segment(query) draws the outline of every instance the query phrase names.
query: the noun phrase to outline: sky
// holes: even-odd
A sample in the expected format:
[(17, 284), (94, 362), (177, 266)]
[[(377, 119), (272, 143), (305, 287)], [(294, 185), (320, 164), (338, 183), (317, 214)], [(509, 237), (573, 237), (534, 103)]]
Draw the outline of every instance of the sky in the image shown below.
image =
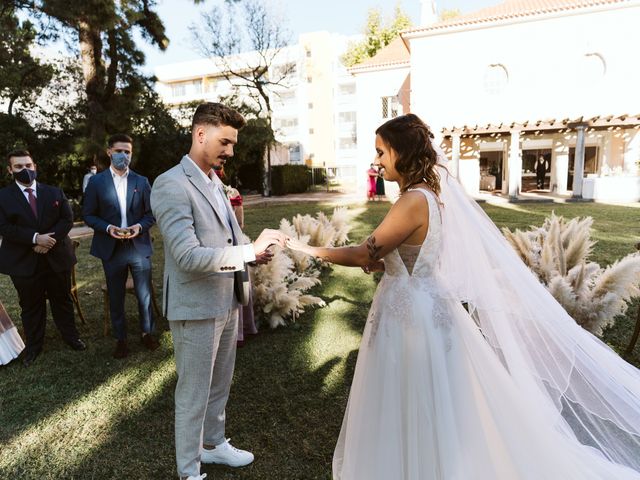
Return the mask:
[[(377, 8), (386, 16), (392, 15), (397, 0), (263, 0), (272, 4), (284, 15), (287, 28), (291, 31), (293, 44), (300, 33), (323, 30), (348, 35), (354, 35), (362, 32), (369, 8)], [(192, 26), (200, 21), (202, 13), (208, 11), (222, 0), (207, 0), (198, 5), (194, 5), (193, 0), (158, 0), (157, 11), (165, 25), (167, 35), (171, 43), (165, 52), (141, 41), (146, 57), (145, 72), (151, 74), (156, 66), (196, 59), (200, 56), (193, 46), (192, 35), (193, 30)], [(442, 0), (437, 2), (438, 11), (459, 9), (463, 14), (502, 2), (504, 0)], [(401, 7), (411, 18), (415, 26), (420, 22), (421, 0), (401, 0)]]

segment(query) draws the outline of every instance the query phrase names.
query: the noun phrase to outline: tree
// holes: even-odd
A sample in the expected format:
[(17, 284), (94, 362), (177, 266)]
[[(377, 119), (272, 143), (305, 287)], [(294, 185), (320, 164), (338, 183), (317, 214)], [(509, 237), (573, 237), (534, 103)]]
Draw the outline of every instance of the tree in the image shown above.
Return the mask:
[(42, 89), (50, 80), (53, 74), (53, 68), (33, 57), (30, 50), (34, 44), (37, 35), (33, 24), (27, 20), (20, 22), (15, 14), (15, 8), (10, 5), (6, 5), (0, 9), (0, 98), (7, 101), (6, 114), (13, 116), (16, 102), (21, 103), (25, 110), (32, 105)]
[(238, 188), (244, 190), (253, 190), (260, 191), (264, 188), (263, 183), (265, 172), (265, 167), (264, 163), (265, 153), (275, 141), (274, 133), (268, 121), (254, 105), (247, 102), (237, 96), (220, 98), (221, 102), (235, 109), (245, 117), (246, 125), (238, 134), (238, 143), (234, 148), (234, 158), (225, 165), (225, 173), (229, 182)]
[[(290, 36), (283, 23), (267, 6), (265, 2), (258, 0), (232, 0), (213, 8), (204, 18), (194, 37), (201, 53), (214, 61), (222, 76), (239, 90), (254, 100), (258, 115), (266, 120), (269, 130), (272, 130), (272, 106), (271, 102), (272, 88), (276, 86), (286, 86), (286, 81), (295, 68), (295, 62), (287, 62), (274, 68), (280, 59), (282, 50), (289, 42)], [(265, 184), (265, 193), (270, 196), (271, 188), (271, 171), (270, 144), (266, 149), (267, 166)]]
[[(182, 126), (171, 114), (162, 102), (158, 95), (153, 89), (149, 88), (139, 98), (138, 109), (132, 117), (134, 121), (129, 131), (132, 133), (134, 141), (134, 151), (133, 168), (144, 173), (151, 181), (166, 170), (176, 165), (188, 150), (191, 142), (190, 126)], [(195, 110), (195, 105), (191, 105), (190, 111)]]
[(112, 115), (122, 116), (118, 109), (124, 103), (117, 100), (119, 96), (129, 101), (145, 89), (145, 79), (138, 71), (138, 67), (144, 63), (144, 55), (136, 46), (132, 35), (137, 29), (146, 40), (162, 49), (166, 48), (168, 43), (163, 24), (154, 9), (155, 0), (84, 0), (80, 2), (70, 2), (66, 0), (14, 0), (14, 5), (28, 12), (41, 22), (43, 31), (48, 21), (52, 21), (57, 35), (67, 35), (75, 39), (81, 63), (86, 101), (86, 136), (81, 149), (95, 162), (103, 150)]
[(454, 19), (460, 16), (462, 12), (458, 9), (452, 9), (446, 10), (446, 9), (441, 12), (440, 17), (440, 21), (446, 21)]
[(369, 9), (364, 33), (365, 38), (358, 42), (352, 43), (342, 58), (343, 63), (348, 67), (353, 66), (375, 56), (378, 51), (386, 46), (399, 36), (400, 32), (411, 27), (412, 24), (410, 18), (404, 13), (399, 5), (396, 5), (394, 13), (394, 17), (383, 24), (382, 14), (378, 9)]

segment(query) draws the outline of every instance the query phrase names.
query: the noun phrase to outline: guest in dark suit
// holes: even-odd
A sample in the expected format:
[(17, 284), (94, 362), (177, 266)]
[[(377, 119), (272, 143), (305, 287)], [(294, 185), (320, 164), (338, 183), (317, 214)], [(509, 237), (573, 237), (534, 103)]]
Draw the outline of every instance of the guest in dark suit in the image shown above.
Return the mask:
[(68, 235), (73, 225), (72, 210), (62, 190), (56, 187), (36, 182), (36, 166), (29, 152), (25, 150), (13, 151), (7, 156), (8, 170), (16, 181), (0, 190), (0, 235), (2, 239), (0, 246), (0, 273), (9, 274), (18, 294), (21, 311), (21, 317), (26, 339), (26, 345), (23, 363), (28, 367), (43, 349), (46, 320), (46, 299), (48, 297), (54, 321), (65, 342), (76, 350), (83, 350), (87, 347), (80, 338), (75, 325), (73, 305), (71, 294), (71, 270), (76, 261), (73, 245)]
[(152, 248), (149, 230), (155, 222), (150, 205), (150, 184), (147, 178), (136, 173), (129, 168), (133, 152), (132, 139), (125, 134), (116, 134), (109, 139), (107, 152), (111, 159), (110, 167), (91, 178), (85, 191), (83, 213), (85, 223), (95, 230), (90, 253), (102, 260), (109, 296), (109, 305), (113, 333), (117, 341), (114, 358), (123, 358), (128, 355), (127, 332), (124, 308), (125, 304), (126, 282), (130, 270), (133, 280), (135, 292), (138, 301), (140, 326), (142, 333), (141, 341), (148, 350), (155, 350), (159, 345), (154, 336), (154, 319), (151, 307), (151, 262)]

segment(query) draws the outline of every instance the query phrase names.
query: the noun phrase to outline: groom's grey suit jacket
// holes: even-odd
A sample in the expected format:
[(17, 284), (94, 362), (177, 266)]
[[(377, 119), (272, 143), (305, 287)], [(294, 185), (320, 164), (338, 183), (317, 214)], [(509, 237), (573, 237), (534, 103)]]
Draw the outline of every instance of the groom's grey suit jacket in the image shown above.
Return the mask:
[(214, 198), (213, 188), (221, 186), (220, 180), (214, 174), (213, 185), (208, 185), (195, 164), (186, 155), (179, 164), (159, 176), (154, 182), (151, 194), (151, 207), (163, 236), (165, 257), (163, 310), (167, 320), (198, 320), (214, 318), (222, 315), (238, 305), (234, 291), (234, 272), (244, 272), (246, 268), (243, 253), (243, 236), (229, 202), (225, 199), (226, 212), (222, 212)]

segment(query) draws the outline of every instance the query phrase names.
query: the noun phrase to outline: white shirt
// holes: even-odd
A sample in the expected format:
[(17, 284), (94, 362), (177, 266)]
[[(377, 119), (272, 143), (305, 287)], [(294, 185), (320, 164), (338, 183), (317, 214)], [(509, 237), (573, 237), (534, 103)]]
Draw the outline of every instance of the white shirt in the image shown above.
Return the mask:
[[(202, 176), (206, 184), (212, 188), (213, 192), (213, 199), (219, 209), (226, 217), (227, 222), (232, 231), (231, 209), (228, 198), (226, 196), (222, 187), (222, 182), (216, 178), (217, 182), (203, 172), (201, 168), (187, 155), (186, 156), (193, 164), (196, 169)], [(256, 260), (255, 253), (252, 243), (247, 245), (242, 245), (243, 261), (246, 263), (252, 262)]]
[[(127, 213), (126, 215), (127, 208), (126, 204), (127, 194), (128, 180), (129, 168), (123, 175), (119, 175), (117, 171), (110, 165), (110, 171), (115, 188), (120, 209), (121, 219), (120, 228), (128, 228), (127, 219)], [(110, 225), (107, 229), (107, 232), (109, 229)]]
[(28, 188), (30, 188), (33, 190), (32, 194), (37, 198), (37, 183), (36, 181), (32, 182), (32, 184), (28, 186), (26, 186), (16, 181), (16, 183), (23, 193), (24, 196), (27, 201), (28, 204), (29, 202), (29, 196), (28, 192), (24, 191)]
[[(24, 185), (16, 181), (16, 183), (21, 190), (26, 200), (30, 207), (29, 198), (29, 193), (25, 191), (27, 188), (31, 188), (33, 191), (32, 193), (37, 200), (37, 182), (33, 181), (31, 185), (27, 186)], [(37, 231), (32, 238), (32, 243), (36, 245), (36, 239), (38, 235)]]

